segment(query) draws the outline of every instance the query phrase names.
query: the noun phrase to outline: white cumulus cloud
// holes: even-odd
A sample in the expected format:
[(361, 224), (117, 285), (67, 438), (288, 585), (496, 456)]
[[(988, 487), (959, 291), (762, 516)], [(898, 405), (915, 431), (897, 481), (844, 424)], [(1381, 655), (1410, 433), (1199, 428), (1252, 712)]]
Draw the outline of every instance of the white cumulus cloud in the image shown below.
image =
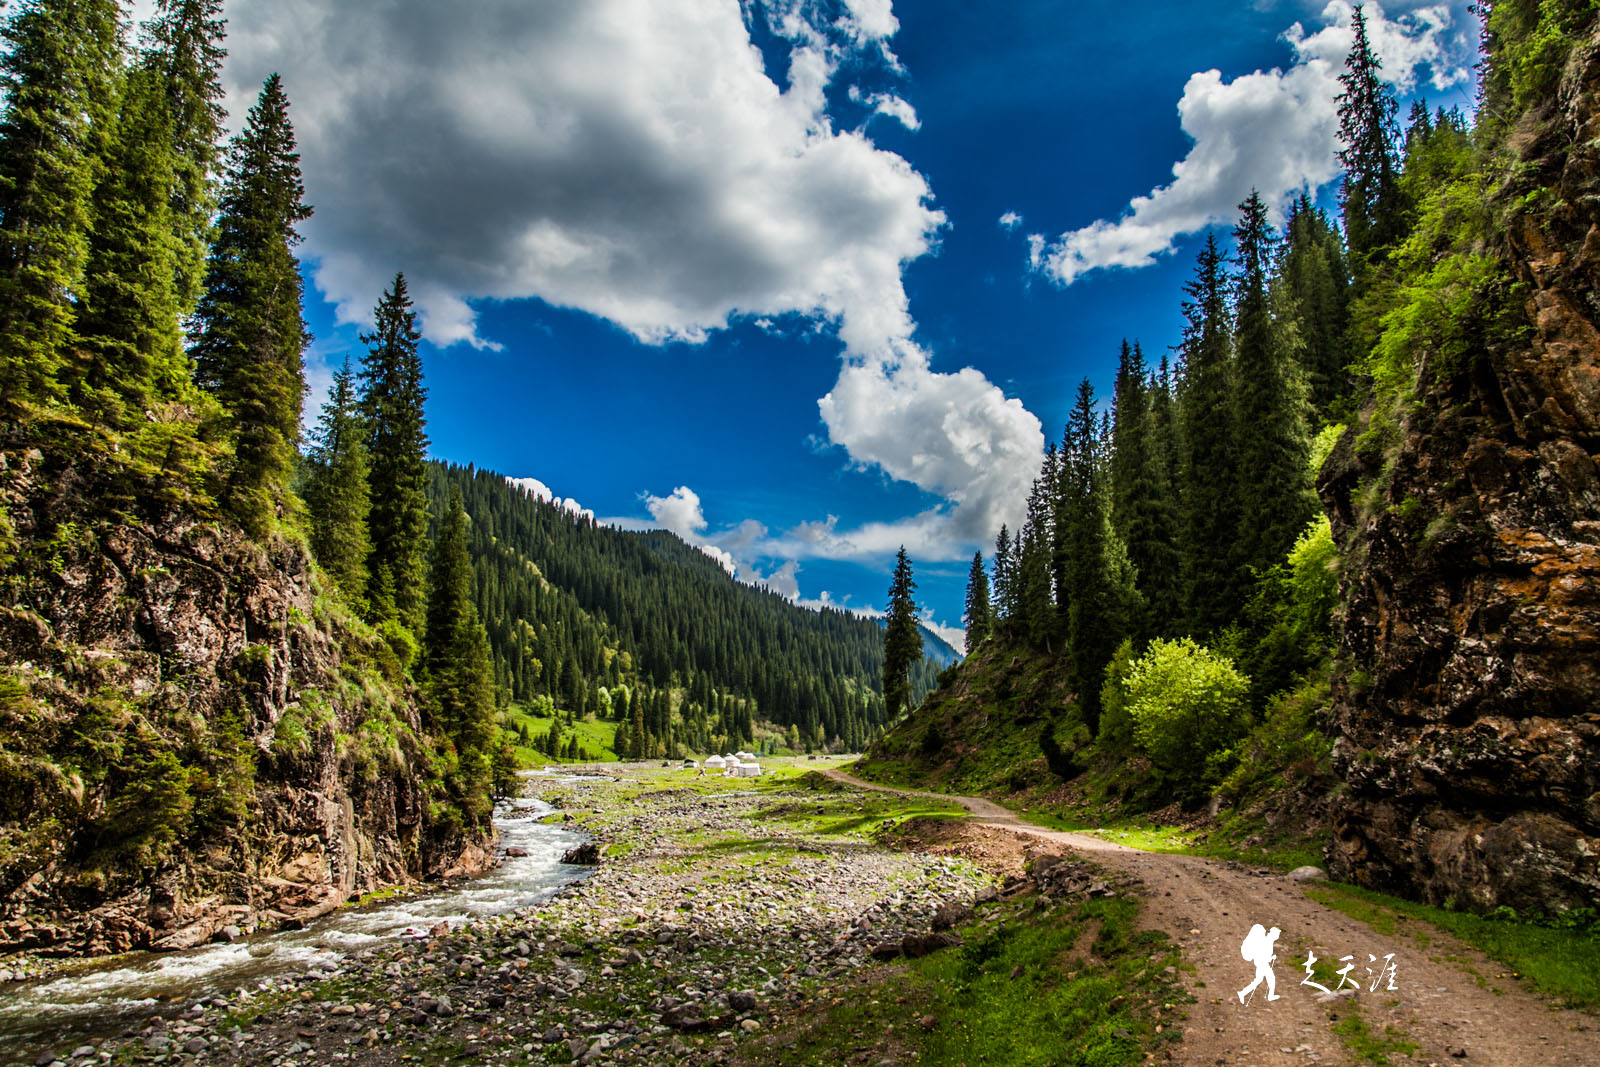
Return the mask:
[(914, 558), (950, 560), (962, 557), (975, 544), (987, 544), (1003, 522), (1015, 525), (1043, 452), (1044, 438), (1039, 419), (970, 366), (953, 373), (932, 371), (925, 351), (905, 343), (889, 353), (848, 361), (832, 390), (817, 403), (831, 442), (844, 447), (857, 465), (874, 468), (943, 499), (941, 503), (909, 518), (840, 530), (834, 520), (799, 527), (785, 535), (797, 555), (809, 554), (840, 558), (884, 555), (903, 545)]
[[(229, 6), (229, 102), (237, 120), (268, 72), (280, 71), (289, 95), (313, 217), (304, 227), (316, 285), (349, 321), (363, 321), (396, 269), (407, 271), (429, 340), (481, 344), (472, 301), (534, 297), (606, 318), (647, 342), (698, 341), (736, 317), (797, 313), (837, 323), (847, 344), (871, 345), (910, 330), (900, 266), (926, 253), (943, 222), (925, 179), (897, 154), (878, 149), (863, 132), (834, 130), (823, 92), (852, 50), (880, 50), (897, 27), (889, 0), (851, 0), (831, 23), (811, 3), (769, 3), (768, 17), (791, 44), (786, 86), (771, 80), (751, 39), (739, 0), (591, 0), (570, 4), (530, 4), (522, 0), (474, 0), (469, 4), (400, 0), (380, 5), (330, 4), (323, 0), (237, 0)], [(914, 113), (885, 99), (884, 108), (914, 122)]]
[(1006, 212), (999, 217), (998, 224), (1001, 228), (1009, 232), (1015, 230), (1020, 227), (1023, 221), (1023, 216), (1014, 210)]
[[(1335, 99), (1342, 89), (1338, 80), (1353, 39), (1351, 3), (1333, 0), (1322, 10), (1323, 27), (1309, 34), (1298, 21), (1283, 34), (1295, 55), (1288, 70), (1258, 71), (1226, 82), (1217, 69), (1196, 73), (1189, 78), (1178, 106), (1181, 127), (1195, 141), (1187, 156), (1173, 166), (1173, 181), (1133, 199), (1119, 219), (1101, 219), (1051, 240), (1040, 234), (1030, 235), (1030, 267), (1064, 286), (1089, 272), (1110, 267), (1136, 268), (1152, 264), (1157, 256), (1171, 252), (1176, 238), (1236, 217), (1238, 205), (1254, 188), (1275, 205), (1307, 188), (1315, 190), (1337, 177), (1338, 125)], [(1383, 65), (1382, 77), (1403, 92), (1411, 90), (1425, 67), (1435, 88), (1443, 89), (1468, 79), (1466, 36), (1450, 33), (1454, 21), (1449, 6), (1424, 6), (1389, 19), (1376, 2), (1366, 4), (1369, 38)]]

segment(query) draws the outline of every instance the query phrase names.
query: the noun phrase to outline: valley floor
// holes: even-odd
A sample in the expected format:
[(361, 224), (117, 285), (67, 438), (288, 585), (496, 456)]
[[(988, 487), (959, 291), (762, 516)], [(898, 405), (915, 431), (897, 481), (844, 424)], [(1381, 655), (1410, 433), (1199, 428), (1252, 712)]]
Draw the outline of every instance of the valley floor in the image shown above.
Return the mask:
[[(1399, 927), (1382, 934), (1318, 903), (1281, 874), (1198, 857), (1141, 852), (1088, 836), (1035, 828), (992, 801), (888, 790), (803, 760), (757, 782), (698, 777), (694, 771), (630, 765), (611, 778), (534, 779), (533, 789), (606, 845), (597, 873), (541, 907), (351, 954), (337, 973), (293, 975), (227, 1003), (203, 1002), (175, 1021), (155, 1022), (93, 1048), (16, 1050), (0, 1063), (92, 1062), (309, 1066), (313, 1064), (528, 1063), (799, 1065), (1245, 1064), (1367, 1063), (1586, 1064), (1600, 1062), (1593, 1017), (1549, 1007), (1475, 952)], [(1279, 927), (1276, 1001), (1235, 996), (1253, 977), (1239, 945), (1252, 923)], [(1340, 980), (1326, 964), (1353, 954), (1361, 994), (1323, 998), (1299, 984), (1307, 951), (1317, 951), (1316, 980), (1332, 987)], [(1393, 952), (1396, 991), (1366, 992), (1368, 958)]]

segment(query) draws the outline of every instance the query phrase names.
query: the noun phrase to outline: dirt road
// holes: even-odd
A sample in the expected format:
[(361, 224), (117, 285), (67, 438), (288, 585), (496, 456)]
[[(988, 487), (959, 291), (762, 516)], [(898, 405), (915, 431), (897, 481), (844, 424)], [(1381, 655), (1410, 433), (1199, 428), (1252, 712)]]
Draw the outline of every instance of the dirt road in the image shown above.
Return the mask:
[[(861, 788), (949, 800), (967, 809), (974, 824), (1058, 844), (1134, 874), (1150, 889), (1146, 920), (1178, 941), (1195, 970), (1189, 981), (1195, 1000), (1175, 1062), (1196, 1067), (1376, 1063), (1353, 1052), (1334, 1027), (1352, 1029), (1355, 1018), (1381, 1048), (1387, 1043), (1389, 1063), (1600, 1067), (1600, 1018), (1559, 1008), (1523, 989), (1504, 967), (1431, 927), (1405, 925), (1386, 936), (1307, 897), (1301, 885), (1275, 872), (1207, 858), (1142, 851), (1084, 834), (1054, 831), (1031, 825), (1005, 807), (987, 799), (890, 788), (869, 783), (841, 771), (822, 770), (829, 778)], [(1268, 1001), (1265, 984), (1243, 1004), (1237, 994), (1253, 980), (1256, 968), (1241, 957), (1242, 941), (1255, 923), (1281, 929), (1274, 969), (1278, 999)], [(1313, 950), (1321, 961), (1353, 956), (1349, 980), (1360, 982), (1360, 993), (1331, 998), (1303, 985), (1305, 959)], [(1393, 992), (1386, 975), (1376, 992), (1367, 990), (1388, 953), (1394, 953)]]

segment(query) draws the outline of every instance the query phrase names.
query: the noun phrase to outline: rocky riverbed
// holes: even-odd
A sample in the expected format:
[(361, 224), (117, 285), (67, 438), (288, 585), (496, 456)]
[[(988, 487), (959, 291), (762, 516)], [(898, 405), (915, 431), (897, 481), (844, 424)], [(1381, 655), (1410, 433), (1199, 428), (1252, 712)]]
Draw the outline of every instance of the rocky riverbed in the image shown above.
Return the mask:
[(534, 781), (534, 792), (606, 844), (596, 875), (536, 908), (450, 928), (442, 923), (423, 937), (350, 955), (334, 968), (281, 977), (233, 996), (202, 999), (180, 1017), (132, 1029), (99, 1045), (34, 1052), (23, 1063), (82, 1062), (262, 1063), (285, 1067), (330, 1063), (718, 1063), (729, 1059), (738, 1044), (829, 994), (876, 958), (929, 951), (954, 938), (941, 932), (976, 900), (993, 895), (992, 876), (959, 856), (934, 856), (877, 846), (870, 835), (905, 813), (906, 801), (809, 788), (796, 781), (731, 784), (655, 768), (629, 771), (622, 780)]

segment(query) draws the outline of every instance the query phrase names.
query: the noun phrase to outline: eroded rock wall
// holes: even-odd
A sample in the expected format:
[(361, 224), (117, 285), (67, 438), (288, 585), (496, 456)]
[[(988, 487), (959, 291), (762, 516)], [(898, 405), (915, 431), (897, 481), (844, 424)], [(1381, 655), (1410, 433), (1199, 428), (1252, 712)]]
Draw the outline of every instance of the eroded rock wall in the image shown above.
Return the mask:
[(148, 505), (110, 522), (92, 512), (100, 473), (58, 464), (31, 448), (0, 454), (0, 493), (19, 554), (5, 579), (11, 595), (0, 609), (0, 848), (0, 952), (30, 950), (56, 954), (185, 947), (235, 931), (305, 921), (369, 890), (443, 874), (470, 874), (492, 862), (486, 835), (440, 819), (435, 802), (445, 800), (417, 703), (391, 648), (323, 592), (301, 543), (282, 537), (258, 546), (224, 521), (200, 519), (189, 509)]
[(1335, 875), (1374, 887), (1482, 910), (1503, 906), (1547, 912), (1600, 904), (1600, 457), (1600, 40), (1592, 25), (1568, 58), (1556, 95), (1525, 113), (1504, 139), (1502, 184), (1491, 195), (1502, 229), (1486, 250), (1505, 266), (1510, 306), (1525, 320), (1464, 363), (1420, 352), (1418, 403), (1405, 420), (1398, 454), (1364, 456), (1347, 440), (1324, 469), (1321, 490), (1345, 545), (1344, 671), (1335, 688), (1336, 769), (1349, 787), (1336, 803), (1329, 863)]

